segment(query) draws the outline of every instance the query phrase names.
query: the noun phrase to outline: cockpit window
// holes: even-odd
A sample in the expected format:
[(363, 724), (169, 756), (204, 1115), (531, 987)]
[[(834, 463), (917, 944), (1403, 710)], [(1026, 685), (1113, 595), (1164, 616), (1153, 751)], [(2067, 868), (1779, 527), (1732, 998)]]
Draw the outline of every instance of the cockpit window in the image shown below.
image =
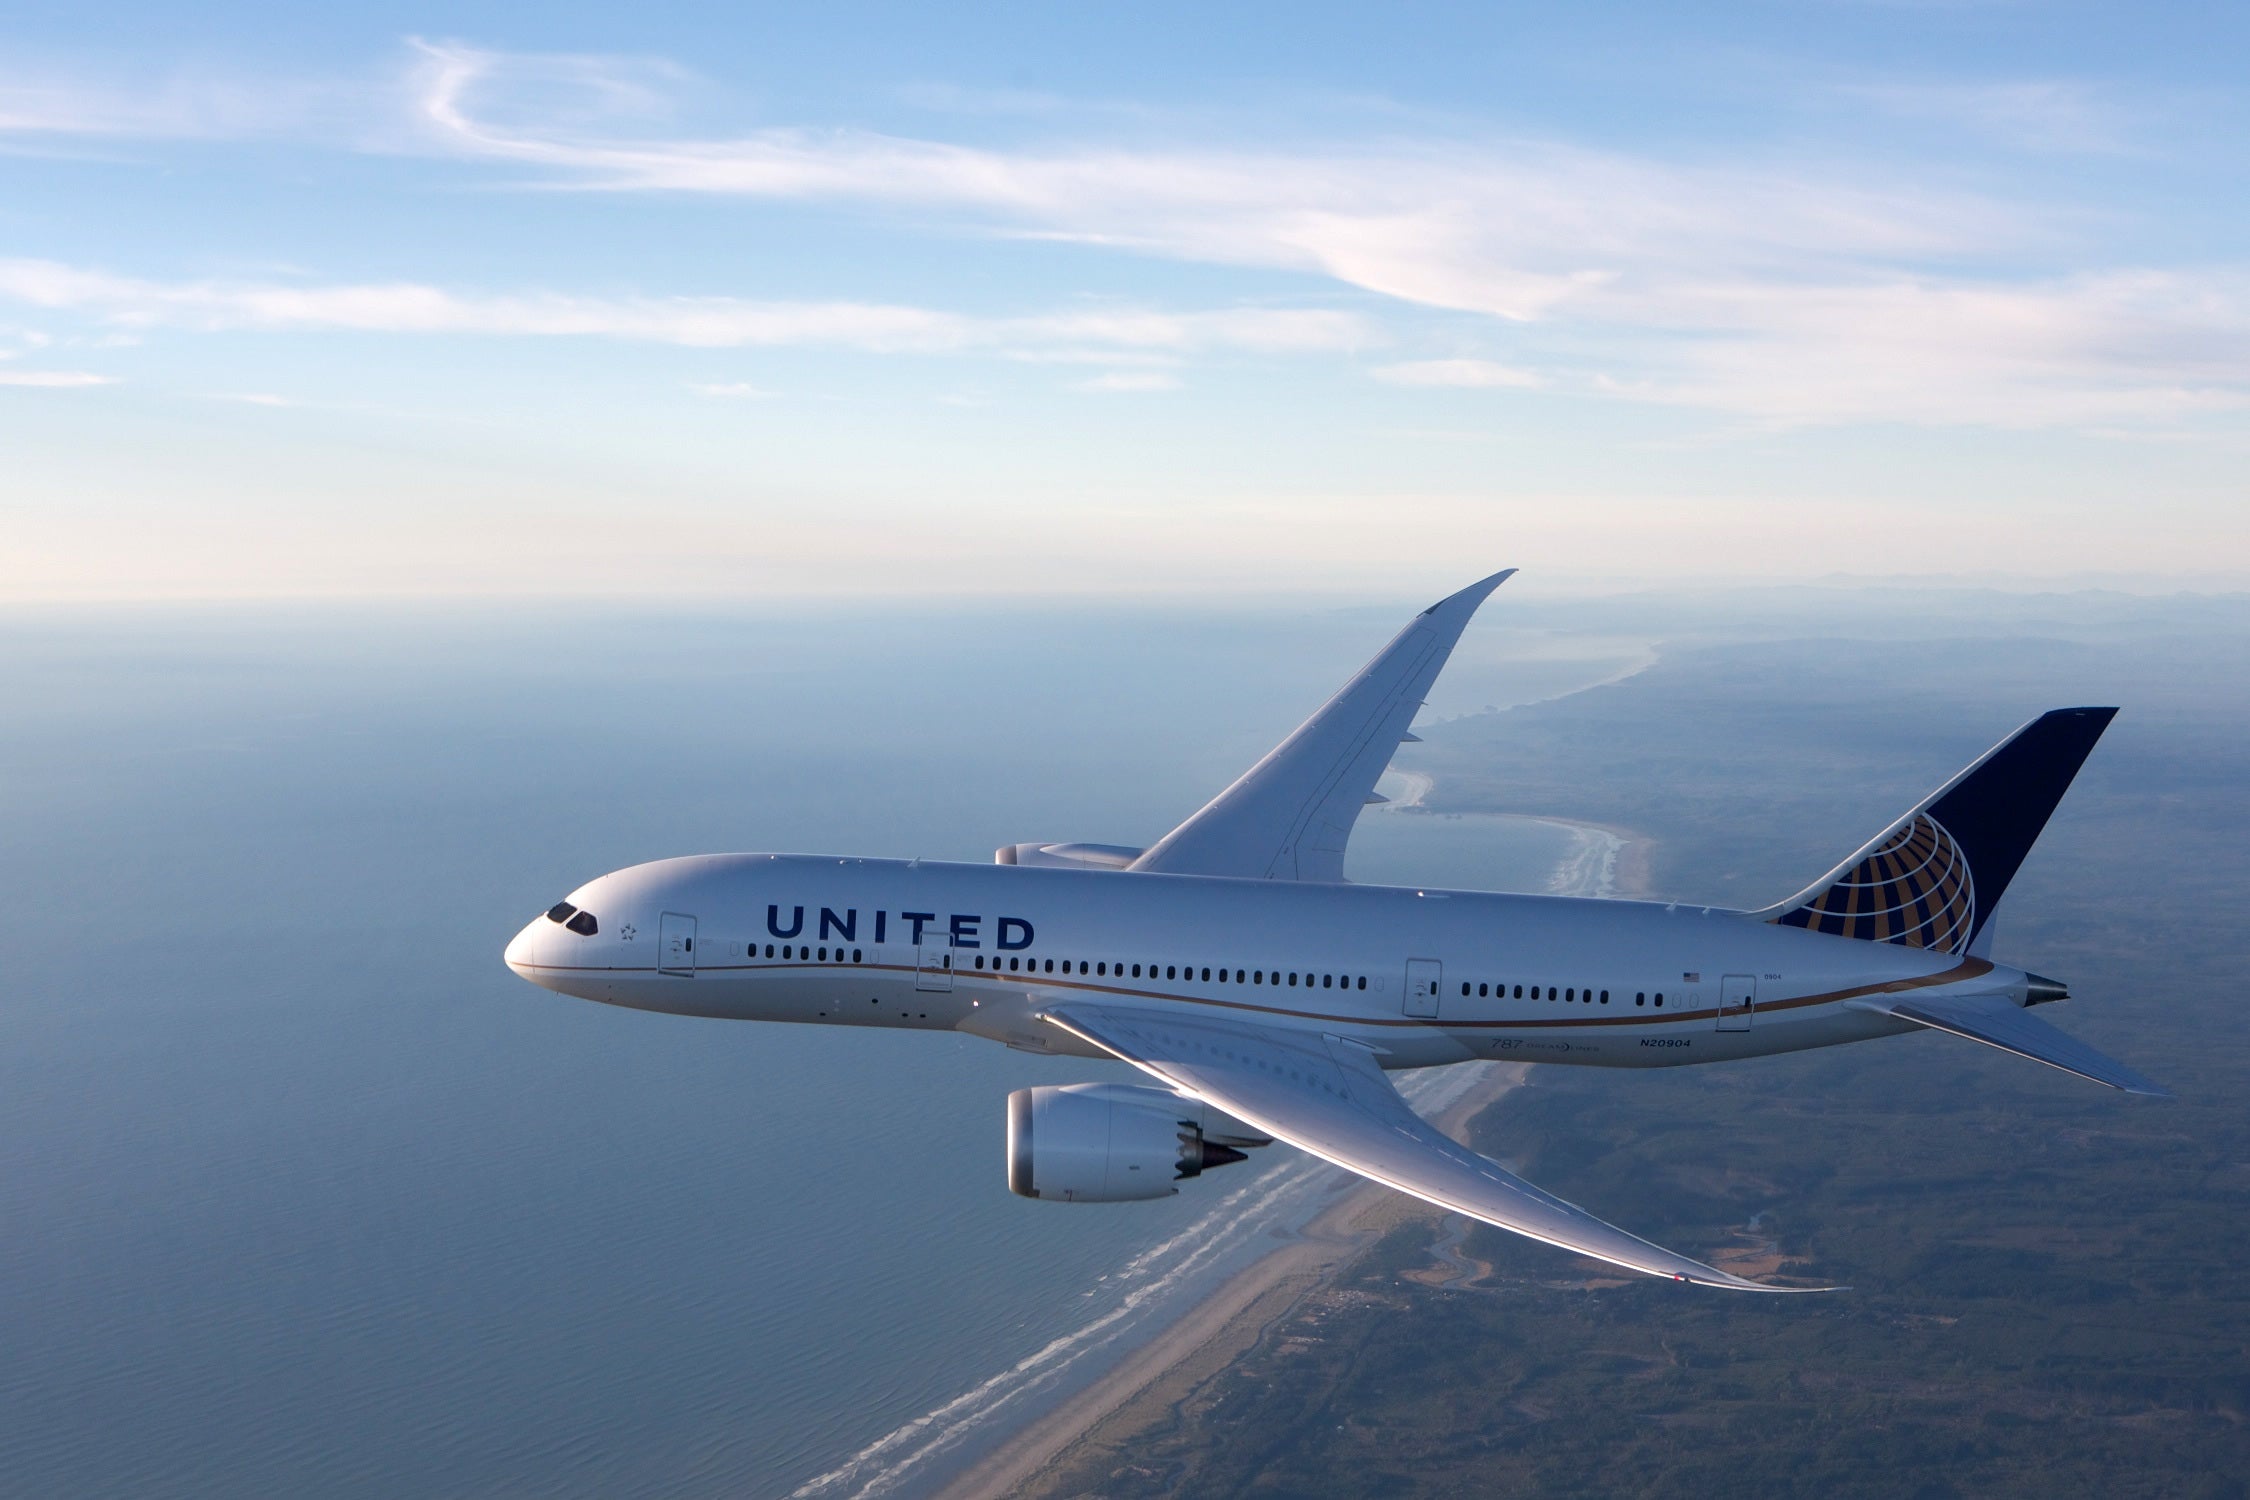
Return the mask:
[(568, 902), (559, 902), (546, 912), (547, 919), (557, 923), (565, 923), (573, 916), (577, 909)]
[(580, 911), (565, 923), (567, 929), (582, 936), (593, 936), (599, 931), (596, 919), (590, 912)]

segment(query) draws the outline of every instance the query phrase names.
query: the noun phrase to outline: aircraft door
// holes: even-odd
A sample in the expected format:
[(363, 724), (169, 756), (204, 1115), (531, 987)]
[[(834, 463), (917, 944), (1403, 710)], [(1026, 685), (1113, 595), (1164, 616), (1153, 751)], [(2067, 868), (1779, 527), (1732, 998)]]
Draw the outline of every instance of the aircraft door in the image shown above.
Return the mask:
[(1753, 975), (1722, 975), (1720, 1005), (1717, 1024), (1718, 1031), (1749, 1031), (1751, 1027), (1757, 981)]
[(917, 947), (915, 990), (927, 992), (951, 992), (953, 988), (953, 952), (949, 947), (933, 944), (922, 944)]
[(695, 940), (697, 919), (691, 915), (665, 912), (661, 914), (658, 955), (660, 972), (667, 975), (693, 978), (695, 971)]
[(1404, 1014), (1410, 1017), (1434, 1019), (1438, 1016), (1442, 986), (1442, 966), (1440, 961), (1428, 959), (1410, 959), (1407, 964), (1406, 984), (1404, 995)]

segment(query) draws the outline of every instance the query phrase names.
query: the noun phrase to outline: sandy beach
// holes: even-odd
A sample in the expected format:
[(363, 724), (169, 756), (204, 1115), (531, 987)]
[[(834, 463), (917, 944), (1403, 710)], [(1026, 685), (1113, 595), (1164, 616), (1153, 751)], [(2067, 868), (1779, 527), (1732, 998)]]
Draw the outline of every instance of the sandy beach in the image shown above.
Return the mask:
[[(941, 1500), (977, 1500), (994, 1495), (1039, 1495), (1042, 1481), (1092, 1453), (1115, 1448), (1122, 1462), (1131, 1434), (1162, 1418), (1203, 1382), (1232, 1363), (1305, 1298), (1321, 1291), (1368, 1247), (1405, 1218), (1439, 1220), (1442, 1211), (1372, 1183), (1352, 1187), (1309, 1223), (1300, 1235), (1223, 1283), (1192, 1310), (1098, 1381), (1025, 1426), (936, 1492)], [(1629, 829), (1566, 820), (1537, 819), (1566, 828), (1579, 838), (1578, 852), (1557, 868), (1551, 889), (1557, 894), (1646, 898), (1653, 843)], [(1484, 1063), (1487, 1073), (1432, 1120), (1458, 1139), (1472, 1117), (1522, 1082), (1527, 1065)], [(1402, 773), (1401, 803), (1418, 807), (1430, 788), (1430, 778)]]
[[(1117, 1444), (1229, 1364), (1304, 1297), (1320, 1288), (1394, 1225), (1407, 1218), (1439, 1219), (1442, 1211), (1374, 1184), (1354, 1186), (1309, 1224), (1301, 1236), (1229, 1280), (1176, 1325), (1129, 1357), (1108, 1376), (1023, 1429), (941, 1490), (939, 1500), (974, 1500), (1002, 1494), (1037, 1494), (1042, 1477), (1089, 1451)], [(1469, 1119), (1522, 1081), (1524, 1064), (1484, 1063), (1485, 1075), (1433, 1121), (1457, 1138)]]

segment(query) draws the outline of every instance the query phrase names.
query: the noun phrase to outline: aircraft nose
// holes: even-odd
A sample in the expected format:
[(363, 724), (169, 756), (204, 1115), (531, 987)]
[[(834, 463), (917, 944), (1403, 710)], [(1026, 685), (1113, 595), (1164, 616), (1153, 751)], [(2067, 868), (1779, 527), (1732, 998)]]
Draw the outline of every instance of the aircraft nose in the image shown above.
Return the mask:
[(531, 920), (508, 944), (504, 951), (504, 960), (510, 969), (523, 978), (538, 983), (539, 949), (544, 934), (542, 928), (546, 924), (544, 916)]

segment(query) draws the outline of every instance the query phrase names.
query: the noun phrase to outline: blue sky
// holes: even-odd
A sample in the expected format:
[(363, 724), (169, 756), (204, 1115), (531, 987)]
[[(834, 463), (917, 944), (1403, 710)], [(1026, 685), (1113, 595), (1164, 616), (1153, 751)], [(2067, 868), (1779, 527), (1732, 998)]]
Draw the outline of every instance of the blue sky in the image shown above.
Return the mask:
[(2240, 586), (2250, 575), (2250, 267), (2244, 12), (2234, 7), (1838, 3), (1725, 7), (693, 7), (16, 7), (0, 26), (0, 598), (1415, 589), (1512, 562), (1536, 577), (1592, 583), (1910, 573)]

